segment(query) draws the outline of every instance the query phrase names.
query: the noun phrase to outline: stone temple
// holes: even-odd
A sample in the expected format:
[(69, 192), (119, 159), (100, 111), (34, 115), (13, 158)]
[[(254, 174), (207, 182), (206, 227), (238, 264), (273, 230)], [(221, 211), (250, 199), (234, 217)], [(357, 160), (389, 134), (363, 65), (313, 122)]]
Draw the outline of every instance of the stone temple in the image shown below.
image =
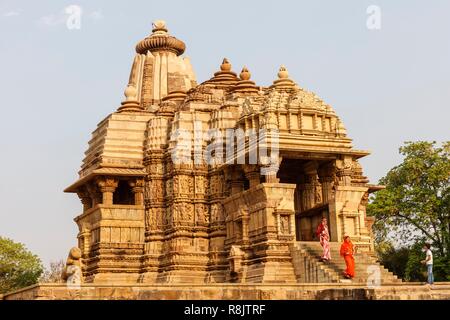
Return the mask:
[[(256, 85), (246, 67), (237, 75), (226, 58), (210, 79), (198, 84), (190, 60), (182, 56), (186, 48), (182, 41), (169, 34), (164, 21), (158, 21), (153, 24), (152, 34), (137, 44), (124, 101), (117, 110), (101, 121), (92, 136), (79, 172), (79, 179), (64, 191), (78, 194), (84, 210), (74, 219), (79, 228), (78, 245), (81, 251), (83, 282), (98, 284), (129, 284), (298, 283), (342, 283), (343, 260), (338, 256), (337, 249), (344, 236), (349, 235), (358, 248), (356, 282), (366, 282), (368, 275), (367, 266), (377, 264), (373, 255), (372, 221), (366, 214), (368, 195), (381, 187), (368, 184), (358, 160), (370, 152), (354, 149), (343, 124), (333, 109), (313, 93), (303, 89), (290, 78), (286, 67), (281, 67), (271, 86)], [(324, 265), (318, 258), (319, 246), (314, 230), (323, 216), (328, 218), (331, 236), (333, 261)], [(400, 281), (381, 266), (381, 280), (391, 282)]]
[[(369, 184), (358, 161), (370, 152), (354, 149), (342, 122), (331, 107), (314, 94), (303, 89), (291, 79), (285, 67), (280, 68), (272, 85), (266, 87), (255, 84), (245, 66), (238, 76), (226, 58), (210, 79), (198, 84), (189, 60), (183, 56), (186, 44), (169, 34), (164, 21), (155, 21), (151, 35), (138, 43), (125, 95), (125, 101), (111, 114), (99, 123), (91, 138), (77, 180), (64, 191), (78, 194), (84, 209), (75, 219), (79, 229), (78, 248), (71, 248), (61, 283), (42, 283), (1, 296), (0, 300), (35, 299), (183, 299), (187, 300), (332, 299), (450, 299), (450, 288), (444, 285), (431, 287), (403, 282), (376, 261), (371, 231), (372, 219), (366, 216), (367, 196), (383, 187)], [(337, 251), (345, 235), (349, 235), (356, 246), (356, 277), (351, 281), (343, 278), (344, 262)], [(324, 263), (320, 260), (321, 248), (314, 230), (323, 216), (329, 219), (332, 261)]]

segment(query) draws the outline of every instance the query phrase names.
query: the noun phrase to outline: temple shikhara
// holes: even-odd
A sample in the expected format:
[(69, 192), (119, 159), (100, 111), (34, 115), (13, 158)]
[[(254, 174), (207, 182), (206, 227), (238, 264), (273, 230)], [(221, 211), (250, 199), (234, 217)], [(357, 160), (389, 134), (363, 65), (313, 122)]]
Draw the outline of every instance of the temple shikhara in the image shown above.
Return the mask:
[[(84, 283), (103, 284), (146, 284), (295, 283), (343, 283), (344, 262), (337, 252), (345, 234), (350, 236), (357, 249), (357, 271), (352, 283), (366, 283), (371, 274), (377, 271), (381, 282), (399, 282), (397, 278), (377, 263), (373, 253), (372, 220), (365, 215), (369, 194), (382, 187), (369, 184), (358, 160), (370, 153), (354, 148), (343, 123), (333, 108), (313, 93), (304, 89), (293, 80), (284, 66), (274, 72), (274, 82), (269, 86), (260, 86), (252, 80), (250, 71), (245, 67), (236, 73), (228, 60), (218, 56), (218, 65), (209, 80), (198, 83), (191, 62), (182, 55), (186, 49), (185, 43), (171, 35), (163, 21), (155, 21), (152, 34), (137, 44), (124, 101), (116, 110), (99, 123), (92, 136), (79, 172), (79, 179), (64, 191), (78, 194), (84, 208), (75, 219), (79, 228), (78, 239)], [(325, 263), (319, 260), (320, 245), (314, 232), (323, 216), (329, 221), (332, 261)]]

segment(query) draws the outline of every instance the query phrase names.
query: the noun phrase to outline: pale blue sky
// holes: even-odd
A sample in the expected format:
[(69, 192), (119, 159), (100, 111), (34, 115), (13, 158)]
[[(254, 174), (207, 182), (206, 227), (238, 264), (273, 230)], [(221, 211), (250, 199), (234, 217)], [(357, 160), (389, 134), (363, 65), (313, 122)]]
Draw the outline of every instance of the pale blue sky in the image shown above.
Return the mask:
[[(315, 92), (334, 108), (345, 124), (356, 148), (372, 150), (373, 154), (362, 161), (366, 173), (374, 183), (399, 161), (398, 148), (405, 140), (449, 140), (450, 62), (450, 4), (449, 0), (417, 1), (364, 1), (231, 1), (34, 1), (0, 0), (0, 90), (1, 94), (0, 159), (0, 234), (24, 243), (45, 262), (65, 258), (69, 248), (76, 244), (77, 227), (72, 219), (81, 211), (81, 204), (75, 194), (63, 194), (63, 189), (75, 180), (91, 133), (98, 122), (120, 105), (134, 54), (135, 43), (150, 33), (152, 20), (166, 19), (170, 33), (187, 43), (186, 54), (190, 57), (199, 82), (208, 79), (216, 71), (223, 57), (228, 57), (237, 72), (246, 64), (258, 85), (269, 85), (275, 78), (280, 64), (286, 65), (293, 79), (302, 87)], [(80, 30), (67, 30), (63, 8), (73, 4), (81, 6), (83, 10)], [(367, 30), (368, 5), (378, 5), (381, 9), (381, 30)]]

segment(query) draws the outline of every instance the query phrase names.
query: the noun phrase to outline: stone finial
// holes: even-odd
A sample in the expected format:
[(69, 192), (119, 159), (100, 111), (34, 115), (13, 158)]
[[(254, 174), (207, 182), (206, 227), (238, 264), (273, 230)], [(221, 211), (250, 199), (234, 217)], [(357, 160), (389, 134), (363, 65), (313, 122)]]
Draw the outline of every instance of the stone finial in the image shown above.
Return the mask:
[(239, 80), (236, 74), (232, 70), (231, 72), (232, 66), (230, 63), (227, 58), (224, 58), (220, 67), (220, 70), (214, 73), (214, 77), (204, 83), (209, 84), (213, 84), (213, 85), (221, 87), (225, 87), (234, 86), (237, 82)]
[(285, 66), (283, 65), (282, 65), (279, 70), (278, 74), (278, 78), (281, 79), (287, 79), (289, 78), (289, 74)]
[(157, 20), (152, 23), (153, 30), (151, 31), (154, 33), (167, 33), (168, 31), (167, 27), (166, 26), (166, 22), (163, 20)]
[(122, 102), (121, 107), (119, 107), (118, 112), (125, 112), (123, 111), (132, 112), (139, 112), (143, 111), (143, 108), (138, 101), (137, 93), (137, 89), (136, 88), (133, 84), (129, 84), (125, 90), (124, 93), (125, 97), (125, 101)]
[(239, 80), (233, 89), (233, 92), (237, 93), (241, 92), (242, 93), (256, 93), (259, 91), (257, 87), (254, 82), (250, 80), (251, 76), (251, 74), (248, 69), (244, 66), (239, 76), (240, 78)]
[(244, 66), (240, 74), (240, 79), (245, 81), (250, 80), (251, 76), (251, 74), (248, 70), (247, 67)]
[(226, 72), (227, 72), (231, 71), (231, 67), (232, 67), (227, 58), (224, 58), (222, 63), (220, 67), (221, 71)]
[(291, 90), (296, 88), (295, 85), (294, 81), (289, 78), (289, 74), (286, 67), (282, 65), (279, 70), (278, 74), (278, 79), (274, 81), (272, 86), (271, 87), (271, 88), (275, 88), (279, 90)]
[(137, 91), (135, 86), (131, 84), (129, 84), (126, 89), (125, 88), (124, 94), (126, 98), (126, 101), (136, 101), (137, 99)]
[(170, 35), (168, 32), (165, 21), (161, 20), (156, 20), (153, 24), (152, 34), (143, 40), (138, 43), (136, 47), (136, 52), (140, 54), (146, 54), (148, 51), (152, 52), (168, 51), (172, 52), (179, 56), (183, 54), (186, 48), (184, 42)]

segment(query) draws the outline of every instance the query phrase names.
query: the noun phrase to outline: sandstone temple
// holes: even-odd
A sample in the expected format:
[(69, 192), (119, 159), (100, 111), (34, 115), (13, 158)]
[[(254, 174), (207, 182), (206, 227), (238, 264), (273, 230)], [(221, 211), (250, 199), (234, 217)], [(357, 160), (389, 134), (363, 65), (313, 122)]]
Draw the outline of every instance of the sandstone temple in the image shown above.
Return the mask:
[[(274, 82), (269, 86), (261, 86), (252, 81), (250, 72), (245, 66), (236, 73), (226, 58), (208, 80), (198, 84), (189, 59), (183, 56), (186, 44), (170, 34), (163, 21), (155, 21), (152, 33), (137, 44), (124, 100), (117, 110), (100, 122), (93, 133), (79, 172), (79, 179), (64, 191), (78, 194), (83, 206), (82, 212), (74, 219), (79, 228), (78, 244), (81, 254), (83, 282), (97, 284), (132, 284), (305, 283), (344, 283), (341, 273), (345, 264), (336, 252), (344, 236), (349, 235), (358, 248), (356, 282), (366, 282), (371, 273), (370, 267), (376, 266), (383, 282), (399, 282), (396, 277), (378, 264), (373, 254), (372, 220), (365, 215), (369, 194), (381, 188), (368, 182), (358, 161), (370, 152), (354, 149), (343, 123), (332, 108), (313, 93), (302, 88), (292, 79), (284, 66), (274, 72)], [(318, 259), (320, 247), (314, 231), (322, 217), (328, 217), (330, 228), (333, 260), (325, 264)]]

